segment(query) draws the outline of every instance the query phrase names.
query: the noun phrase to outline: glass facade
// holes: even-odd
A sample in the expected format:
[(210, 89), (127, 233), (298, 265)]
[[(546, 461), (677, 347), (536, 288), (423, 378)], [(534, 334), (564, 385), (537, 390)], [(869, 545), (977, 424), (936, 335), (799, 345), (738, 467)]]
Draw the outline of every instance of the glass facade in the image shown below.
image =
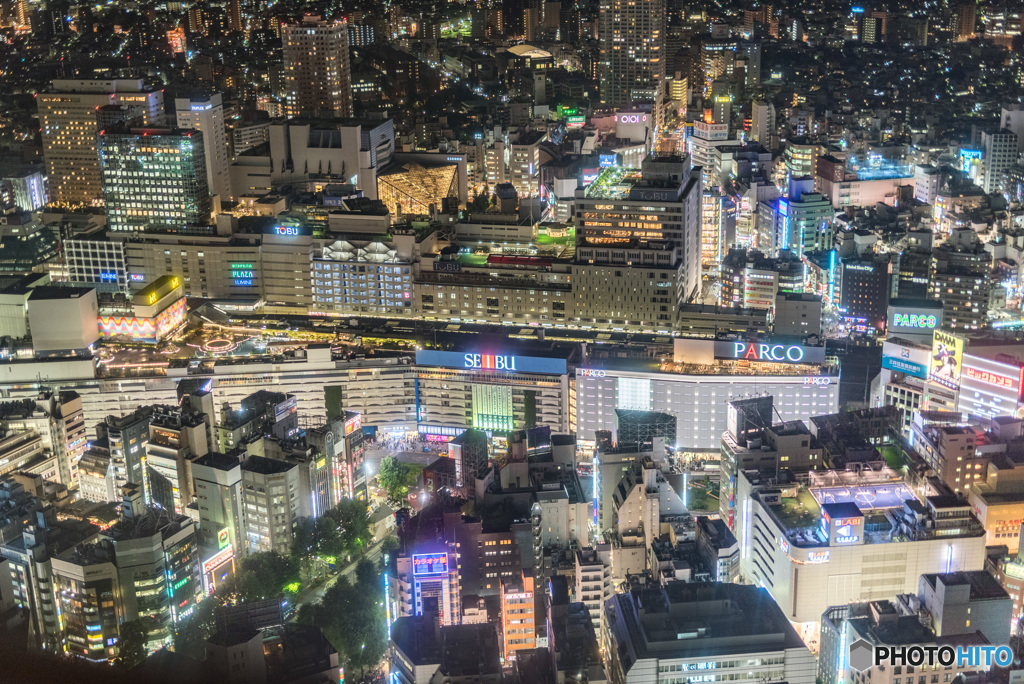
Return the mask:
[(449, 198), (458, 203), (458, 182), (457, 165), (450, 165), (427, 167), (414, 163), (407, 163), (399, 171), (378, 177), (378, 198), (386, 204), (392, 216), (415, 215), (429, 215), (431, 205), (435, 205), (439, 212), (442, 207), (442, 201)]
[(99, 138), (99, 152), (103, 194), (109, 228), (114, 231), (185, 232), (207, 232), (212, 209), (212, 202), (209, 194), (202, 135), (198, 132), (134, 129), (130, 132), (123, 129), (101, 132)]

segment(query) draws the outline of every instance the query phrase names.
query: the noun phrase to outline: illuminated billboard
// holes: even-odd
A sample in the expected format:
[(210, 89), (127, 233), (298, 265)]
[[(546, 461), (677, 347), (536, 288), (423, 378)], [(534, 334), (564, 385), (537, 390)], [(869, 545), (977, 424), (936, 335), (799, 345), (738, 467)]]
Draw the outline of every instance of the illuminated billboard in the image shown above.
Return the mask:
[(825, 348), (790, 344), (781, 344), (770, 342), (714, 341), (714, 358), (774, 363), (797, 363), (822, 364), (825, 360)]
[(121, 316), (98, 316), (98, 324), (101, 336), (107, 338), (122, 335), (137, 341), (154, 342), (162, 338), (182, 323), (185, 319), (187, 312), (186, 301), (183, 297), (159, 313), (155, 318), (148, 318)]
[(943, 315), (941, 303), (928, 300), (909, 300), (899, 299), (890, 301), (887, 313), (887, 336), (904, 337), (914, 340), (920, 340), (926, 337), (930, 338), (933, 331), (941, 327), (943, 322)]
[(962, 372), (964, 343), (963, 339), (947, 332), (937, 330), (934, 334), (929, 372), (929, 380), (951, 389), (958, 389)]
[(428, 350), (418, 350), (416, 354), (416, 363), (421, 365), (503, 372), (519, 372), (564, 375), (567, 371), (566, 359), (521, 356), (509, 354), (498, 354), (474, 352), (469, 353)]
[(420, 554), (416, 554), (412, 555), (413, 569), (414, 576), (438, 574), (447, 574), (448, 570), (448, 558), (447, 553), (441, 552), (442, 553)]

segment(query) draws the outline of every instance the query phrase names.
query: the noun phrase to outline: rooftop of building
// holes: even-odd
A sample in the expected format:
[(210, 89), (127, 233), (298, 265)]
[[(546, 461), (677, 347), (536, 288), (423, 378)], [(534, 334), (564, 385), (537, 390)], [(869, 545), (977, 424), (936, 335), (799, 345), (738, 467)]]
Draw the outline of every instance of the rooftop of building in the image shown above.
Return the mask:
[(193, 464), (204, 466), (223, 471), (227, 471), (239, 466), (241, 461), (236, 457), (217, 452), (210, 452), (205, 455), (195, 460)]
[(241, 467), (243, 471), (266, 475), (272, 475), (285, 473), (296, 467), (296, 463), (268, 458), (254, 455), (245, 460)]
[[(954, 495), (932, 495), (919, 499), (898, 473), (884, 466), (846, 471), (829, 470), (809, 472), (807, 483), (790, 482), (774, 485), (775, 473), (761, 475), (756, 471), (744, 471), (744, 477), (756, 484), (753, 496), (770, 515), (790, 542), (800, 547), (826, 547), (828, 543), (821, 530), (822, 511), (827, 511), (832, 519), (864, 516), (864, 544), (871, 544), (926, 540), (937, 536), (970, 537), (984, 535), (984, 529), (971, 512), (968, 505)], [(941, 516), (941, 524), (934, 522)]]
[(391, 626), (391, 641), (417, 666), (437, 664), (443, 674), (454, 677), (465, 677), (497, 675), (501, 672), (499, 653), (498, 636), (494, 625), (489, 623), (479, 624), (455, 625), (440, 627), (432, 616), (399, 617)]
[(29, 298), (30, 301), (53, 300), (78, 299), (85, 296), (94, 291), (93, 288), (85, 287), (44, 285), (32, 288)]
[(921, 579), (926, 582), (934, 589), (940, 583), (946, 586), (970, 586), (969, 598), (971, 601), (992, 600), (1002, 600), (1008, 597), (1007, 592), (989, 572), (982, 570), (977, 571), (962, 571), (947, 573), (933, 573), (921, 575)]
[(229, 647), (246, 643), (256, 636), (260, 634), (259, 630), (249, 627), (234, 627), (227, 629), (218, 631), (208, 638), (207, 642), (216, 646)]
[(696, 583), (674, 582), (667, 585), (642, 587), (625, 594), (619, 594), (606, 602), (605, 607), (609, 627), (619, 645), (619, 655), (624, 670), (628, 672), (635, 662), (647, 658), (698, 658), (706, 660), (717, 656), (805, 648), (802, 641), (771, 596), (761, 587), (723, 583)]
[(128, 517), (124, 517), (116, 524), (104, 531), (103, 535), (117, 542), (150, 537), (158, 533), (166, 538), (193, 524), (189, 517), (161, 509), (153, 507), (144, 510), (141, 515)]

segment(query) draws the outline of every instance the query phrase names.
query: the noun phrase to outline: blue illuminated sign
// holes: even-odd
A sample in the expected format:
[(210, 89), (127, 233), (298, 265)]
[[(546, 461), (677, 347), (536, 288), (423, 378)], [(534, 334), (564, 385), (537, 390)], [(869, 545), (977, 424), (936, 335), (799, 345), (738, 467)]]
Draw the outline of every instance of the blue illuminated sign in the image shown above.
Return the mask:
[(267, 226), (263, 229), (264, 234), (275, 235), (285, 237), (308, 236), (312, 235), (312, 229), (307, 226), (281, 225), (275, 226)]
[(234, 286), (245, 287), (249, 287), (253, 286), (253, 279), (250, 278), (246, 279), (240, 279), (236, 278), (233, 282)]
[(431, 554), (416, 554), (412, 555), (413, 571), (413, 575), (421, 575), (444, 574), (448, 573), (448, 558), (447, 553), (435, 553)]
[(133, 273), (129, 275), (132, 282), (144, 282), (145, 278), (144, 274)]
[(600, 154), (599, 157), (599, 167), (610, 167), (616, 165), (617, 157), (615, 154), (608, 155), (606, 154)]
[(112, 272), (102, 271), (100, 274), (100, 280), (103, 282), (117, 282), (117, 276), (116, 272)]
[(518, 372), (563, 375), (567, 372), (566, 360), (562, 359), (486, 353), (482, 352), (452, 352), (429, 350), (416, 351), (416, 363), (420, 365), (503, 372)]
[(923, 379), (927, 379), (927, 369), (925, 366), (909, 361), (888, 356), (883, 356), (882, 361), (882, 368), (892, 370)]

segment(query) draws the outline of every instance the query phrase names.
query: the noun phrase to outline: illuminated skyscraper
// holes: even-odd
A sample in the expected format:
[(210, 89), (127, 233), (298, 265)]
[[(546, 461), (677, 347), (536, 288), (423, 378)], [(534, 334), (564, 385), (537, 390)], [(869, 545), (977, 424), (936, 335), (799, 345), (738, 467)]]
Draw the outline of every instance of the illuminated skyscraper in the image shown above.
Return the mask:
[(192, 232), (208, 227), (212, 206), (207, 180), (203, 136), (202, 132), (165, 129), (130, 129), (122, 126), (102, 131), (98, 137), (103, 191), (108, 227), (114, 231), (167, 232)]
[(101, 198), (101, 178), (97, 152), (98, 110), (106, 105), (123, 105), (129, 108), (131, 117), (140, 116), (144, 125), (151, 125), (163, 111), (163, 92), (145, 87), (142, 80), (54, 80), (50, 92), (38, 94), (37, 102), (51, 202), (63, 204), (93, 203)]
[(287, 112), (290, 117), (352, 117), (352, 106), (348, 24), (344, 21), (323, 21), (320, 16), (309, 15), (303, 18), (301, 23), (282, 27), (282, 40), (284, 52), (284, 74), (287, 93)]
[(663, 87), (665, 75), (665, 35), (666, 5), (664, 0), (601, 0), (599, 11), (599, 27), (601, 98), (602, 106), (616, 106), (635, 101), (656, 101)]
[(222, 97), (219, 93), (209, 95), (186, 98), (176, 98), (174, 102), (178, 128), (199, 131), (203, 134), (207, 179), (210, 196), (219, 195), (222, 201), (226, 201), (232, 197), (229, 168), (230, 158), (225, 125)]

